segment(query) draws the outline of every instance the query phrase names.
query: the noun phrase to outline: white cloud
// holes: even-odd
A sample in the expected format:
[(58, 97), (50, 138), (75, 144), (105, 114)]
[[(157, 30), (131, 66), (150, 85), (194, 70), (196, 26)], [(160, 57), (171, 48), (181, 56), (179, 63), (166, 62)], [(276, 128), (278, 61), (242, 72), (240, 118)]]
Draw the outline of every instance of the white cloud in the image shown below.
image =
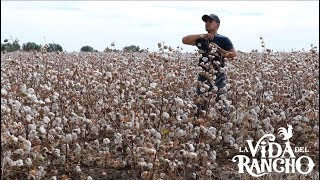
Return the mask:
[(284, 50), (309, 48), (310, 43), (319, 44), (319, 7), (317, 2), (309, 1), (310, 2), (288, 1), (279, 2), (273, 1), (251, 1), (245, 2), (227, 1), (223, 2), (197, 1), (135, 1), (72, 1), (64, 2), (60, 1), (52, 2), (22, 2), (1, 1), (1, 38), (16, 37), (23, 42), (33, 41), (39, 43), (43, 43), (43, 36), (49, 42), (55, 42), (60, 44), (68, 51), (78, 51), (82, 45), (90, 45), (98, 50), (102, 50), (111, 44), (110, 42), (115, 41), (118, 48), (133, 44), (138, 45), (143, 48), (157, 49), (157, 42), (163, 41), (174, 47), (182, 46), (191, 52), (195, 47), (182, 45), (181, 38), (186, 34), (205, 33), (204, 24), (201, 20), (202, 14), (213, 13), (218, 14), (221, 20), (221, 26), (218, 33), (228, 36), (233, 42), (237, 50), (247, 51), (260, 48), (259, 36), (263, 36), (271, 49)]

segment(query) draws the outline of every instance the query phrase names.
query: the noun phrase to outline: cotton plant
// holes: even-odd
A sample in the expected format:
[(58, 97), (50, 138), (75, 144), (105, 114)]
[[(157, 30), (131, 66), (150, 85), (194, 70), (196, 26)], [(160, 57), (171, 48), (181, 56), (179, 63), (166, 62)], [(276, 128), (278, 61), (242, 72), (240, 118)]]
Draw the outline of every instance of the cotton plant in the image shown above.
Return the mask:
[[(14, 178), (16, 170), (26, 173), (25, 177), (51, 179), (68, 178), (65, 172), (73, 173), (77, 179), (94, 179), (94, 174), (86, 174), (85, 166), (101, 168), (132, 168), (144, 179), (156, 178), (160, 179), (189, 178), (209, 179), (215, 177), (215, 172), (225, 165), (225, 160), (239, 152), (239, 147), (245, 146), (248, 139), (257, 139), (267, 133), (277, 133), (278, 128), (293, 124), (295, 131), (291, 141), (297, 145), (310, 147), (310, 153), (317, 154), (319, 148), (318, 125), (319, 113), (318, 64), (319, 54), (275, 52), (265, 49), (263, 53), (255, 51), (248, 53), (239, 52), (236, 60), (226, 60), (226, 67), (221, 69), (228, 77), (225, 96), (220, 96), (221, 100), (216, 102), (216, 85), (209, 93), (207, 84), (197, 84), (197, 75), (202, 72), (213, 82), (216, 77), (211, 74), (204, 73), (197, 63), (199, 55), (179, 52), (180, 48), (174, 49), (161, 43), (159, 52), (140, 52), (80, 53), (14, 52), (1, 55), (1, 115), (2, 160), (3, 176)], [(201, 117), (195, 117), (198, 102), (208, 102), (208, 107), (201, 112)], [(206, 93), (199, 97), (195, 95), (197, 85)], [(220, 111), (226, 106), (230, 109), (226, 115)]]

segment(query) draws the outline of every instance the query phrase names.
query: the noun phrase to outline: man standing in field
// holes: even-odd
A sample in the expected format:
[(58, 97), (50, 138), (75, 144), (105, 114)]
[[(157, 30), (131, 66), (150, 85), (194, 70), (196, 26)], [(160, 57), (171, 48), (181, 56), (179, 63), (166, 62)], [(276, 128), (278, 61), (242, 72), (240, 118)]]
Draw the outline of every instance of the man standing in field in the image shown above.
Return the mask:
[[(199, 60), (199, 65), (203, 68), (203, 72), (199, 74), (198, 79), (197, 94), (200, 95), (210, 91), (214, 88), (213, 83), (217, 88), (217, 96), (216, 101), (220, 100), (219, 96), (223, 94), (223, 88), (227, 84), (225, 83), (226, 77), (224, 70), (225, 62), (225, 58), (232, 59), (237, 56), (236, 51), (232, 43), (228, 37), (218, 34), (217, 32), (220, 25), (220, 20), (218, 16), (214, 14), (204, 15), (203, 14), (202, 19), (205, 23), (205, 28), (208, 33), (206, 34), (200, 34), (188, 35), (182, 38), (182, 43), (189, 45), (196, 45), (198, 48), (202, 56)], [(198, 111), (206, 109), (206, 104), (198, 104)], [(210, 77), (214, 77), (215, 74), (215, 79)], [(199, 115), (199, 113), (196, 114)]]

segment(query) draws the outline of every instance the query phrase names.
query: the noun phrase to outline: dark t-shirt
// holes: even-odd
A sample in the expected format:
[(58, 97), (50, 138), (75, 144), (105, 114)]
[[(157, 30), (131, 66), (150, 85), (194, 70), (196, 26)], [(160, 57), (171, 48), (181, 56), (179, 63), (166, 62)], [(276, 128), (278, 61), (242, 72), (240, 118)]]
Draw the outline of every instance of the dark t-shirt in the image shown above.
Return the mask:
[(233, 47), (233, 45), (229, 38), (225, 36), (218, 34), (214, 36), (215, 37), (208, 40), (207, 40), (203, 38), (198, 39), (196, 42), (197, 47), (200, 49), (205, 50), (203, 51), (208, 51), (208, 43), (212, 42), (216, 44), (223, 49), (227, 51), (231, 50)]
[[(196, 46), (200, 49), (204, 51), (204, 53), (202, 53), (202, 57), (208, 57), (209, 51), (210, 51), (209, 47), (209, 43), (212, 42), (216, 44), (223, 49), (227, 51), (232, 50), (230, 49), (234, 48), (232, 43), (228, 37), (218, 34), (213, 37), (215, 38), (207, 39), (201, 38), (196, 41)], [(208, 62), (213, 60), (214, 61), (220, 61), (221, 64), (220, 67), (224, 67), (224, 57), (220, 56), (221, 57), (215, 56), (215, 58), (211, 60), (208, 61)], [(199, 61), (199, 63), (203, 62), (202, 58), (200, 58)]]

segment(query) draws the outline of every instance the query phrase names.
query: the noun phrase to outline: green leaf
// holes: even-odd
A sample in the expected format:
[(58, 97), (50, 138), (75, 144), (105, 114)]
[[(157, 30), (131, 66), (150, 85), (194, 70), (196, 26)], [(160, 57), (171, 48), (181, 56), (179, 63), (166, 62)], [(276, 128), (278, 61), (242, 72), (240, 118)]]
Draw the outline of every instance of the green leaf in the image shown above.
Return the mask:
[(173, 132), (169, 129), (163, 129), (162, 132), (164, 134), (170, 134), (168, 133)]

